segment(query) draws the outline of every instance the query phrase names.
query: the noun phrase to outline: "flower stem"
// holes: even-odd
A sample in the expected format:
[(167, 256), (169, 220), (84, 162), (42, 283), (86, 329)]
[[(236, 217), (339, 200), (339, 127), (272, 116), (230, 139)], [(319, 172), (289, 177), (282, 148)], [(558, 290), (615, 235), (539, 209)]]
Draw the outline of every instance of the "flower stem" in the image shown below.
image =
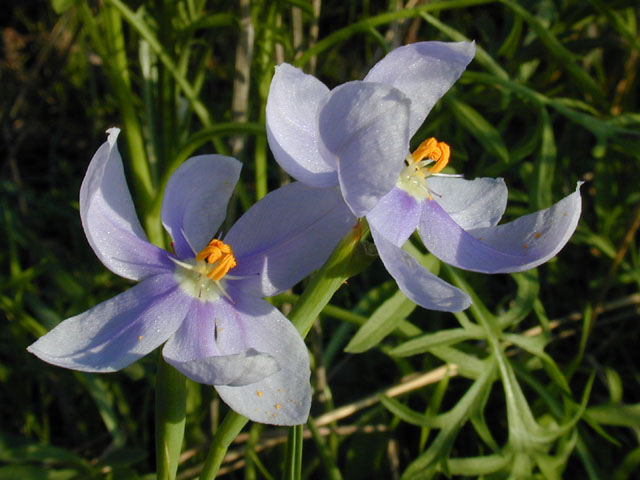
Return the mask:
[(345, 235), (321, 269), (312, 277), (310, 282), (292, 309), (288, 317), (304, 338), (312, 327), (313, 323), (322, 310), (329, 302), (334, 294), (354, 272), (351, 264), (354, 257), (355, 250), (362, 237), (368, 234), (369, 228), (366, 221), (359, 222)]
[(249, 420), (245, 417), (240, 415), (233, 411), (229, 411), (215, 435), (212, 443), (204, 466), (199, 478), (202, 480), (214, 480), (221, 465), (225, 455), (230, 445), (237, 436)]
[(184, 435), (186, 411), (186, 377), (164, 361), (161, 353), (159, 357), (156, 384), (156, 463), (158, 480), (174, 480), (176, 477), (180, 452)]

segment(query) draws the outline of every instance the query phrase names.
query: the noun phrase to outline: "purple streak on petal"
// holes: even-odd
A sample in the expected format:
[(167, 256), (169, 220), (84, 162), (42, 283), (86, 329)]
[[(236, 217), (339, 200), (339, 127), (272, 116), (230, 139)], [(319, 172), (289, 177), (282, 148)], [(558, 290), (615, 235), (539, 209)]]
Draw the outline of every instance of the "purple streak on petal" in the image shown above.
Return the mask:
[(467, 294), (437, 277), (420, 265), (417, 260), (385, 238), (383, 234), (371, 226), (371, 232), (380, 257), (388, 271), (396, 281), (401, 291), (415, 303), (430, 310), (449, 311), (454, 312), (463, 310), (469, 307), (471, 300)]
[(232, 247), (237, 260), (237, 266), (228, 273), (232, 276), (247, 276), (243, 279), (229, 282), (237, 283), (242, 290), (255, 296), (270, 296), (290, 288), (323, 264), (339, 241), (355, 223), (355, 219), (344, 202), (337, 188), (312, 188), (296, 181), (270, 193), (245, 213), (234, 225), (224, 240)]
[(164, 274), (151, 277), (121, 294), (94, 307), (83, 313), (65, 320), (30, 346), (28, 350), (46, 362), (59, 366), (76, 370), (95, 372), (108, 372), (122, 369), (153, 350), (169, 338), (179, 327), (188, 311), (189, 301), (176, 284), (173, 274)]
[(196, 299), (192, 299), (190, 311), (186, 319), (176, 333), (168, 340), (163, 349), (164, 359), (185, 375), (200, 383), (211, 385), (228, 385), (239, 386), (254, 383), (278, 371), (279, 367), (277, 362), (273, 357), (246, 346), (243, 333), (235, 318), (235, 310), (223, 299), (213, 302), (204, 303)]
[(103, 264), (109, 269), (120, 276), (133, 280), (140, 280), (147, 277), (173, 268), (167, 252), (149, 243), (136, 215), (133, 203), (126, 182), (121, 158), (116, 145), (119, 129), (111, 128), (108, 139), (97, 151), (91, 161), (80, 190), (80, 214), (85, 234), (93, 250)]
[(346, 202), (357, 217), (362, 217), (395, 185), (409, 149), (409, 135), (408, 126), (410, 102), (403, 93), (396, 89), (385, 85), (355, 81), (344, 84), (333, 90), (327, 103), (320, 112), (320, 133), (325, 149), (325, 159), (337, 166), (341, 190)]
[(298, 180), (312, 186), (325, 187), (337, 185), (338, 180), (335, 168), (327, 164), (320, 153), (318, 145), (318, 110), (327, 100), (329, 89), (320, 81), (287, 64), (283, 64), (277, 67), (270, 88), (266, 108), (266, 122), (268, 142), (275, 158), (282, 168)]
[(575, 192), (549, 208), (519, 218), (512, 222), (494, 227), (480, 228), (463, 231), (435, 201), (424, 202), (423, 213), (418, 229), (425, 246), (437, 257), (447, 263), (463, 269), (487, 273), (507, 273), (527, 270), (535, 267), (555, 256), (566, 243), (576, 228), (581, 209), (581, 201), (578, 187)]
[(204, 155), (190, 158), (175, 171), (166, 186), (162, 205), (162, 223), (173, 239), (176, 255), (181, 259), (192, 257), (208, 244), (226, 216), (227, 205), (239, 177), (242, 166), (240, 162), (233, 158), (220, 155)]
[(292, 425), (305, 423), (309, 413), (311, 398), (309, 358), (305, 344), (295, 327), (275, 308), (263, 300), (245, 296), (235, 305), (237, 322), (243, 329), (247, 345), (253, 347), (256, 351), (270, 355), (277, 360), (280, 370), (260, 381), (247, 386), (216, 386), (219, 395), (232, 409), (256, 422), (280, 425)]
[(379, 202), (367, 215), (367, 220), (372, 227), (381, 232), (384, 232), (386, 239), (396, 246), (401, 247), (415, 230), (417, 227), (421, 212), (421, 205), (415, 198), (400, 188), (395, 187), (386, 195)]
[(461, 228), (466, 229), (495, 226), (500, 220), (505, 210), (507, 202), (507, 188), (502, 178), (495, 179), (489, 178), (479, 178), (472, 180), (466, 180), (461, 178), (433, 177), (427, 179), (427, 185), (432, 191), (433, 198), (452, 218)]
[(400, 90), (411, 99), (410, 137), (414, 134), (422, 124), (435, 103), (446, 93), (460, 76), (475, 54), (475, 44), (471, 42), (446, 43), (433, 41), (416, 43), (394, 49), (375, 65), (365, 77), (365, 81), (378, 82), (390, 85)]

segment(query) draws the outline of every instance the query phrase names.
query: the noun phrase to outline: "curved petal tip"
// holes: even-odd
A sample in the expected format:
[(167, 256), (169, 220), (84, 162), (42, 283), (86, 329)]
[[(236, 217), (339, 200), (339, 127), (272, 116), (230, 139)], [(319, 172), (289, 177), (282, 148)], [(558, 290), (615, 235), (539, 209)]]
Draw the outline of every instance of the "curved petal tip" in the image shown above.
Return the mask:
[(107, 140), (111, 149), (115, 146), (120, 132), (120, 128), (116, 127), (112, 127), (106, 130), (107, 135), (108, 133), (108, 138)]

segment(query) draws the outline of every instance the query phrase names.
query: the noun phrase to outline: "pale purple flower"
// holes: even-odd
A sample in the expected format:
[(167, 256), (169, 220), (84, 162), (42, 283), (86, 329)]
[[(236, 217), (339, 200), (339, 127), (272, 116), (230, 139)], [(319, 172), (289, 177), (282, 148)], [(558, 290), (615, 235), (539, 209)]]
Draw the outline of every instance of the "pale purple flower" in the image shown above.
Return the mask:
[(214, 385), (221, 398), (234, 410), (258, 422), (286, 425), (305, 423), (311, 400), (309, 356), (301, 336), (289, 320), (262, 298), (286, 290), (321, 265), (354, 220), (341, 199), (328, 189), (310, 188), (300, 183), (290, 184), (267, 195), (236, 222), (223, 240), (211, 240), (224, 219), (227, 205), (242, 168), (237, 160), (219, 155), (207, 155), (191, 158), (175, 171), (165, 189), (161, 214), (163, 224), (173, 241), (174, 255), (149, 243), (137, 218), (116, 144), (119, 129), (110, 129), (108, 139), (94, 155), (82, 185), (80, 195), (80, 214), (87, 239), (101, 262), (114, 273), (140, 283), (121, 294), (63, 322), (27, 349), (48, 363), (67, 368), (93, 372), (112, 372), (123, 368), (165, 343), (162, 353), (166, 361), (197, 382)]
[(475, 54), (474, 43), (421, 42), (397, 48), (377, 63), (362, 81), (352, 81), (330, 90), (318, 80), (287, 64), (278, 66), (269, 91), (266, 115), (268, 140), (276, 160), (292, 176), (309, 185), (331, 187), (339, 185), (343, 198), (356, 217), (366, 216), (381, 259), (406, 296), (425, 308), (447, 311), (459, 311), (471, 305), (469, 296), (430, 273), (401, 248), (416, 228), (427, 249), (442, 261), (464, 269), (489, 273), (517, 272), (537, 266), (558, 253), (576, 228), (581, 206), (578, 190), (548, 209), (525, 216), (504, 225), (497, 225), (506, 208), (507, 192), (503, 179), (480, 178), (471, 181), (438, 173), (446, 164), (448, 146), (435, 142), (437, 148), (429, 148), (425, 156), (409, 154), (409, 142), (436, 102), (457, 80)]

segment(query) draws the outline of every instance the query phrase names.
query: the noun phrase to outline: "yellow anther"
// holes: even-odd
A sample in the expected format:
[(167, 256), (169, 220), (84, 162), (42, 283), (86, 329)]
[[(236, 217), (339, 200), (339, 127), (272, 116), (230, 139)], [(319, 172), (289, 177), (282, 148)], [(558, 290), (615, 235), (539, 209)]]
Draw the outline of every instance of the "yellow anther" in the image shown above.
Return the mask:
[(224, 277), (230, 269), (234, 268), (237, 264), (231, 247), (218, 239), (213, 239), (201, 252), (197, 254), (196, 259), (198, 261), (207, 260), (205, 261), (214, 267), (206, 273), (207, 277), (214, 281), (218, 281)]
[(412, 154), (412, 158), (415, 163), (420, 162), (426, 159), (432, 160), (435, 164), (431, 167), (425, 170), (425, 173), (430, 174), (434, 174), (438, 173), (445, 168), (448, 163), (450, 156), (450, 146), (444, 142), (438, 142), (433, 136), (421, 143), (417, 149)]

